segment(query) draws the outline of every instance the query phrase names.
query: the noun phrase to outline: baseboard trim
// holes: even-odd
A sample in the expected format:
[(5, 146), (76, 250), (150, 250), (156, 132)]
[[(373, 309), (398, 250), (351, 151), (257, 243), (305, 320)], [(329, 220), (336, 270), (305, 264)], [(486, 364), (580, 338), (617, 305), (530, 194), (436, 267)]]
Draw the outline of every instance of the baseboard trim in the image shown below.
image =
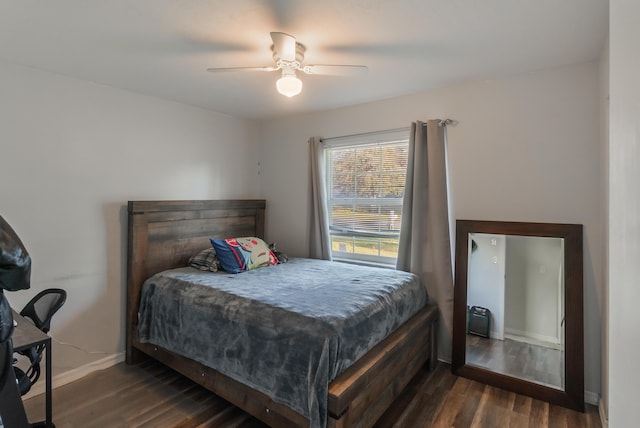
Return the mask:
[(584, 395), (584, 399), (585, 403), (597, 406), (600, 399), (599, 394), (589, 391), (585, 391)]
[(505, 330), (504, 338), (521, 342), (544, 347), (557, 350), (562, 350), (562, 345), (549, 339), (547, 336), (537, 335), (531, 335), (521, 334), (515, 330)]
[(505, 328), (505, 335), (509, 335), (518, 336), (522, 338), (529, 338), (538, 341), (553, 344), (560, 344), (560, 339), (557, 337), (549, 336), (516, 329), (509, 328)]
[(608, 428), (608, 418), (607, 411), (606, 407), (604, 403), (604, 400), (600, 399), (598, 405), (598, 409), (601, 422), (602, 428)]
[[(80, 379), (85, 376), (93, 372), (111, 367), (125, 360), (125, 353), (117, 353), (76, 368), (70, 370), (55, 376), (52, 379), (52, 387), (56, 388)], [(44, 393), (46, 386), (44, 380), (44, 375), (40, 379), (22, 399), (27, 399)]]

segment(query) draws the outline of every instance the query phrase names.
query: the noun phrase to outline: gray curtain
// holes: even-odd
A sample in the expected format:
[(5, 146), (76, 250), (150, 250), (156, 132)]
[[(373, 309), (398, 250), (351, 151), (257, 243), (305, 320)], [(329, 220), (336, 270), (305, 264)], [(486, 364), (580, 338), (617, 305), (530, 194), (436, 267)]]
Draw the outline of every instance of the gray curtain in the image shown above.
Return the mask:
[(325, 162), (325, 155), (322, 143), (318, 138), (312, 137), (309, 141), (310, 196), (309, 241), (309, 257), (319, 259), (331, 260), (331, 244), (329, 231), (327, 201), (326, 199)]
[(438, 347), (440, 360), (451, 361), (451, 348), (453, 313), (453, 283), (447, 185), (445, 127), (440, 125), (440, 120), (430, 120), (425, 124), (421, 122), (412, 122), (409, 144), (407, 175), (403, 205), (397, 269), (414, 273), (418, 275), (427, 289), (430, 300), (438, 305), (440, 314)]

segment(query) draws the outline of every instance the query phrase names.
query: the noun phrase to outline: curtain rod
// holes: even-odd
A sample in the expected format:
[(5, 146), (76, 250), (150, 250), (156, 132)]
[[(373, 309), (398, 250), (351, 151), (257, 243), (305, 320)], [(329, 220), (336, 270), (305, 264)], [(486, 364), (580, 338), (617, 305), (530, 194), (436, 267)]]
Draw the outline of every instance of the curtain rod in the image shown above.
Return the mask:
[[(338, 139), (356, 137), (365, 136), (390, 132), (395, 132), (406, 131), (410, 130), (410, 127), (400, 127), (402, 128), (397, 128), (378, 131), (373, 131), (369, 132), (359, 133), (342, 136), (323, 138), (320, 140), (324, 142)], [(443, 126), (454, 124), (454, 120), (449, 118), (445, 119), (439, 120), (438, 125)], [(426, 127), (426, 122), (424, 124)]]
[(371, 135), (387, 133), (405, 131), (409, 131), (410, 127), (400, 127), (402, 128), (397, 128), (378, 131), (373, 131), (361, 133), (357, 133), (343, 136), (330, 137), (321, 139), (323, 142), (338, 139), (366, 136)]

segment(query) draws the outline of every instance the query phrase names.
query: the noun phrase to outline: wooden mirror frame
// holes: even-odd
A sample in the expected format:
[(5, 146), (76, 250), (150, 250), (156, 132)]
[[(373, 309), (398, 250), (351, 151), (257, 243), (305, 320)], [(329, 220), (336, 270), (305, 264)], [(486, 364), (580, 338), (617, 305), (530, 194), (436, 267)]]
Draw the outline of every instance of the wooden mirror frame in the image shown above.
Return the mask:
[[(532, 223), (465, 220), (456, 220), (456, 250), (452, 357), (452, 370), (454, 374), (551, 403), (584, 412), (584, 374), (583, 267), (583, 226), (578, 224)], [(565, 327), (564, 390), (555, 388), (488, 370), (477, 366), (466, 364), (467, 289), (469, 233), (477, 233), (539, 237), (564, 238), (565, 310)]]

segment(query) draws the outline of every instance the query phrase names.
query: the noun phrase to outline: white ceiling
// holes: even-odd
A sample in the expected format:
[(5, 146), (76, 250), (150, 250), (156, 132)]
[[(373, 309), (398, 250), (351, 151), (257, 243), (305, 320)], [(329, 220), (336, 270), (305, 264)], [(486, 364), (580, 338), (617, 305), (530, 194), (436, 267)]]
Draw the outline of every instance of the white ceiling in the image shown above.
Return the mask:
[[(247, 118), (265, 118), (301, 112), (323, 110), (403, 95), (468, 80), (478, 80), (593, 60), (598, 57), (608, 34), (608, 0), (602, 0), (176, 0), (0, 0), (0, 59), (111, 86)], [(276, 72), (207, 73), (209, 67), (272, 66), (270, 31), (282, 31), (295, 36), (306, 48), (305, 64), (361, 64), (370, 67), (367, 76), (349, 77), (299, 75), (304, 83), (302, 95), (289, 99), (275, 92)]]

